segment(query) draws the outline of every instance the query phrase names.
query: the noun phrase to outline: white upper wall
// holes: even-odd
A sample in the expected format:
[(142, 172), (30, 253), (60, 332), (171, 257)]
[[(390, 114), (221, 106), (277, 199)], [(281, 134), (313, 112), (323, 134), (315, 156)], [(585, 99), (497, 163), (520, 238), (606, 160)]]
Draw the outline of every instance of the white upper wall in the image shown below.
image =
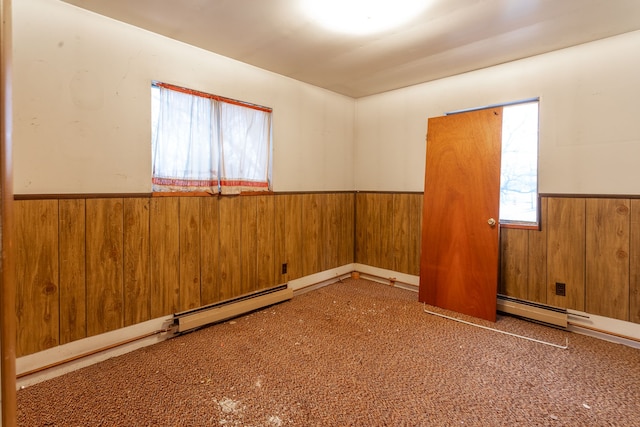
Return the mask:
[(613, 194), (640, 194), (640, 31), (457, 76), (356, 100), (355, 180), (356, 190), (397, 191), (423, 191), (426, 148), (427, 119), (447, 112), (536, 97), (540, 97), (539, 188), (540, 193)]
[(273, 135), (274, 139), (273, 186), (275, 191), (353, 190), (353, 170), (354, 100), (349, 98), (223, 57), (86, 11), (56, 0), (19, 0), (13, 6), (14, 51), (13, 58), (13, 114), (14, 190), (15, 194), (151, 192), (150, 84), (152, 80), (162, 81), (273, 108)]
[(151, 192), (150, 115), (150, 83), (154, 79), (274, 108), (274, 162), (273, 179), (275, 191), (329, 191), (334, 190), (423, 191), (427, 119), (451, 111), (535, 97), (541, 97), (539, 187), (542, 193), (640, 194), (640, 63), (640, 31), (470, 73), (355, 100), (217, 55), (83, 10), (56, 0), (22, 0), (13, 3), (14, 187), (15, 194)]

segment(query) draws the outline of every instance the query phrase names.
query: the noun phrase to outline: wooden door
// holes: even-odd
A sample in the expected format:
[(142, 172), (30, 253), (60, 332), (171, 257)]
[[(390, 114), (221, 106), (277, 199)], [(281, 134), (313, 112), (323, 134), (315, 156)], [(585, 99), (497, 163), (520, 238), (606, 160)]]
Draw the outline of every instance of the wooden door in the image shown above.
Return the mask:
[(419, 300), (428, 304), (495, 322), (499, 263), (499, 204), (502, 108), (500, 107), (428, 119), (426, 167), (423, 212), (422, 250), (420, 266)]

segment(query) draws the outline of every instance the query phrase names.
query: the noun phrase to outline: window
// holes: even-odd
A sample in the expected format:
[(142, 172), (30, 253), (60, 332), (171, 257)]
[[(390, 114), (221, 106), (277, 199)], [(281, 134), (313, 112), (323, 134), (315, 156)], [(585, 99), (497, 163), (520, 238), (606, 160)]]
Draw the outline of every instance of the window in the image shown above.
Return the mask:
[(539, 105), (539, 99), (530, 99), (506, 104), (497, 104), (484, 107), (461, 110), (446, 113), (447, 115), (467, 112), (486, 108), (503, 107), (503, 120), (502, 124), (500, 198), (499, 216), (501, 224), (514, 224), (527, 226), (536, 225), (538, 221), (538, 190), (537, 186)]
[(152, 179), (153, 191), (205, 191), (210, 193), (235, 194), (247, 191), (270, 191), (272, 141), (271, 123), (272, 109), (162, 83), (153, 83), (152, 88)]
[(503, 109), (501, 174), (500, 195), (500, 222), (505, 223), (538, 223), (538, 194), (537, 185), (538, 145), (538, 101), (522, 103), (506, 105)]

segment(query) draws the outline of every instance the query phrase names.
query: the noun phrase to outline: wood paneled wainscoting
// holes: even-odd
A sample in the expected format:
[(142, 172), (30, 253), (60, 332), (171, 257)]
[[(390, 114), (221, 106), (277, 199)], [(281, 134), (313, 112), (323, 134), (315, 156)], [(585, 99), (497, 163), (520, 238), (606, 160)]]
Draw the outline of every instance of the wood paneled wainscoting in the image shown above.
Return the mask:
[[(229, 299), (334, 268), (355, 263), (414, 276), (419, 276), (422, 207), (423, 193), (379, 192), (323, 192), (315, 193), (283, 193), (239, 197), (119, 195), (17, 196), (14, 204), (17, 293), (17, 354), (22, 356), (159, 317)], [(541, 229), (501, 228), (501, 279), (498, 292), (512, 297), (640, 324), (640, 198), (626, 197), (543, 195), (541, 201)], [(565, 283), (565, 296), (556, 295), (556, 283)], [(282, 264), (287, 264), (287, 272), (283, 274)]]
[(128, 195), (70, 195), (16, 196), (15, 207), (17, 356), (27, 355), (84, 338), (143, 322), (147, 320), (233, 298), (319, 272), (353, 263), (355, 196), (352, 192), (317, 193), (284, 193), (244, 196), (188, 196), (154, 197), (150, 194)]
[[(640, 198), (634, 197), (542, 195), (540, 199), (541, 225), (539, 229), (501, 228), (501, 279), (497, 289), (499, 293), (516, 298), (562, 308), (566, 308), (610, 318), (640, 323)], [(422, 194), (398, 193), (361, 192), (356, 194), (356, 262), (367, 265), (419, 276)], [(556, 295), (556, 283), (565, 283), (565, 296)]]
[[(640, 199), (635, 198), (587, 196), (573, 197), (549, 195), (541, 197), (541, 228), (537, 230), (502, 228), (501, 233), (501, 281), (498, 292), (513, 297), (640, 324)], [(557, 295), (556, 283), (564, 284), (565, 295)]]
[(420, 255), (423, 199), (423, 193), (403, 193), (359, 192), (356, 196), (356, 227), (355, 258), (357, 263), (415, 276), (420, 276)]

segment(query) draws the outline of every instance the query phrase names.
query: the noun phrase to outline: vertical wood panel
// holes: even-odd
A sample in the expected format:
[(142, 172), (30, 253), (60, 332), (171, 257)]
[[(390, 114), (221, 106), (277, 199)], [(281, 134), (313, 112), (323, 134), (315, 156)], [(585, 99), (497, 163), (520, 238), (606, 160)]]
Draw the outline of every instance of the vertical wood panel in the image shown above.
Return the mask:
[(152, 289), (151, 294), (151, 308), (152, 318), (164, 316), (178, 311), (179, 305), (179, 242), (180, 238), (179, 227), (179, 197), (153, 197), (150, 202), (151, 209), (150, 216), (151, 272)]
[(303, 195), (298, 195), (294, 194), (284, 196), (285, 210), (285, 227), (286, 231), (285, 236), (286, 258), (288, 275), (288, 280), (293, 280), (303, 276), (303, 260), (302, 217), (302, 199)]
[(541, 226), (539, 230), (530, 230), (528, 241), (528, 259), (529, 263), (528, 267), (527, 288), (527, 299), (531, 301), (546, 304), (547, 302), (547, 255), (548, 205), (548, 198), (541, 198), (540, 203), (540, 217), (539, 221)]
[[(409, 232), (409, 225), (412, 221), (409, 216), (409, 205), (405, 206), (403, 198), (409, 196), (383, 193), (358, 193), (356, 201), (356, 262), (390, 270), (397, 270), (396, 262), (400, 262), (404, 269), (408, 269), (409, 260), (399, 259), (399, 255), (404, 257), (409, 255), (399, 253), (402, 251), (407, 252), (410, 244)], [(399, 209), (405, 213), (394, 211), (394, 205), (396, 201), (400, 201)], [(399, 248), (405, 244), (405, 249)]]
[(64, 344), (87, 336), (86, 309), (85, 232), (85, 199), (70, 199), (68, 200), (59, 200), (59, 236), (60, 302), (60, 344)]
[(356, 193), (356, 203), (355, 207), (356, 213), (355, 251), (355, 262), (361, 264), (370, 265), (369, 258), (367, 249), (368, 245), (369, 232), (368, 234), (370, 218), (367, 213), (368, 209), (368, 193)]
[(124, 327), (124, 293), (123, 270), (123, 199), (86, 199), (86, 259), (87, 289), (87, 334), (91, 336)]
[(366, 224), (365, 237), (367, 258), (369, 266), (381, 267), (379, 260), (382, 247), (381, 230), (379, 229), (381, 210), (378, 194), (370, 193), (365, 194), (366, 200), (366, 211), (364, 214), (369, 218)]
[(179, 269), (180, 278), (179, 309), (181, 311), (192, 309), (201, 306), (200, 267), (200, 197), (181, 197), (179, 200), (179, 232), (180, 236), (179, 253), (180, 264)]
[(371, 266), (380, 267), (380, 254), (383, 252), (382, 245), (381, 231), (379, 227), (381, 214), (381, 210), (379, 196), (378, 194), (369, 193), (367, 196), (367, 210), (366, 214), (369, 218), (367, 224), (366, 237), (368, 258)]
[(355, 194), (351, 193), (345, 193), (340, 195), (339, 205), (340, 203), (341, 230), (339, 234), (339, 257), (338, 264), (339, 266), (350, 264), (354, 262), (354, 255), (355, 241), (354, 237), (355, 225)]
[(509, 228), (503, 228), (500, 230), (501, 250), (501, 256), (500, 260), (501, 266), (500, 282), (499, 293), (512, 297), (520, 299), (527, 299), (528, 271), (528, 230)]
[(219, 251), (220, 263), (220, 280), (219, 284), (220, 294), (220, 299), (225, 300), (240, 295), (242, 291), (241, 256), (240, 247), (242, 235), (242, 216), (241, 212), (242, 206), (241, 197), (225, 197), (220, 199), (220, 247)]
[(201, 212), (200, 216), (201, 224), (201, 234), (200, 238), (201, 252), (201, 290), (202, 304), (205, 305), (220, 301), (219, 278), (219, 200), (217, 197), (207, 197), (201, 199)]
[(422, 226), (423, 194), (415, 194), (410, 196), (410, 210), (411, 214), (410, 235), (410, 246), (409, 244), (410, 260), (409, 269), (406, 273), (419, 276), (420, 272), (420, 265)]
[(274, 197), (275, 200), (274, 225), (275, 240), (274, 247), (275, 252), (274, 257), (275, 262), (274, 283), (277, 284), (282, 284), (288, 282), (287, 274), (282, 274), (282, 264), (287, 263), (286, 246), (286, 200), (285, 196), (279, 195)]
[(257, 279), (258, 275), (257, 268), (257, 200), (258, 196), (240, 197), (241, 205), (241, 225), (240, 229), (241, 233), (240, 253), (241, 257), (240, 261), (241, 269), (241, 285), (240, 294), (245, 294), (257, 290)]
[(640, 323), (640, 199), (631, 199), (630, 238), (630, 290), (629, 294), (630, 298), (629, 307), (629, 321), (636, 323)]
[(302, 258), (302, 275), (306, 276), (320, 271), (322, 254), (321, 230), (322, 226), (322, 207), (319, 203), (319, 197), (315, 194), (304, 194), (302, 197), (302, 241), (303, 245)]
[[(372, 266), (382, 268), (380, 260), (380, 255), (383, 251), (382, 244), (382, 234), (380, 228), (380, 215), (382, 215), (382, 208), (379, 194), (369, 193), (367, 196), (367, 210), (365, 214), (369, 218), (367, 222), (367, 254)], [(388, 223), (386, 227), (390, 227)]]
[(136, 324), (151, 319), (151, 272), (150, 249), (150, 202), (148, 198), (126, 198), (124, 202), (124, 284), (125, 300), (124, 321), (126, 326)]
[(339, 251), (341, 236), (341, 212), (340, 203), (341, 199), (339, 194), (332, 193), (321, 195), (321, 202), (323, 215), (322, 218), (322, 230), (320, 238), (322, 253), (321, 264), (320, 269), (321, 271), (339, 267)]
[(264, 289), (278, 284), (276, 278), (277, 264), (278, 260), (276, 242), (276, 220), (275, 216), (276, 212), (276, 197), (272, 196), (256, 196), (257, 208), (257, 235), (256, 239), (257, 261), (256, 289)]
[(406, 194), (393, 194), (393, 219), (392, 223), (393, 247), (393, 261), (394, 263), (393, 270), (406, 273), (410, 270), (411, 254), (410, 249), (411, 227), (411, 214), (410, 195)]
[(376, 232), (378, 236), (376, 240), (378, 244), (376, 248), (376, 262), (375, 266), (393, 271), (395, 267), (394, 258), (394, 247), (393, 208), (394, 194), (380, 194), (376, 197), (377, 201), (376, 211), (380, 213), (377, 216), (377, 228)]
[(629, 320), (629, 218), (630, 202), (626, 199), (588, 199), (586, 203), (586, 283), (585, 309), (589, 313), (624, 320)]
[(59, 343), (58, 232), (58, 200), (45, 200), (43, 201), (15, 201), (14, 206), (16, 289), (17, 338), (16, 347), (17, 357), (51, 348)]
[[(585, 310), (585, 272), (585, 198), (548, 198), (548, 258), (547, 303), (554, 306), (563, 307), (583, 311)], [(566, 283), (566, 298), (555, 294), (555, 282)]]

